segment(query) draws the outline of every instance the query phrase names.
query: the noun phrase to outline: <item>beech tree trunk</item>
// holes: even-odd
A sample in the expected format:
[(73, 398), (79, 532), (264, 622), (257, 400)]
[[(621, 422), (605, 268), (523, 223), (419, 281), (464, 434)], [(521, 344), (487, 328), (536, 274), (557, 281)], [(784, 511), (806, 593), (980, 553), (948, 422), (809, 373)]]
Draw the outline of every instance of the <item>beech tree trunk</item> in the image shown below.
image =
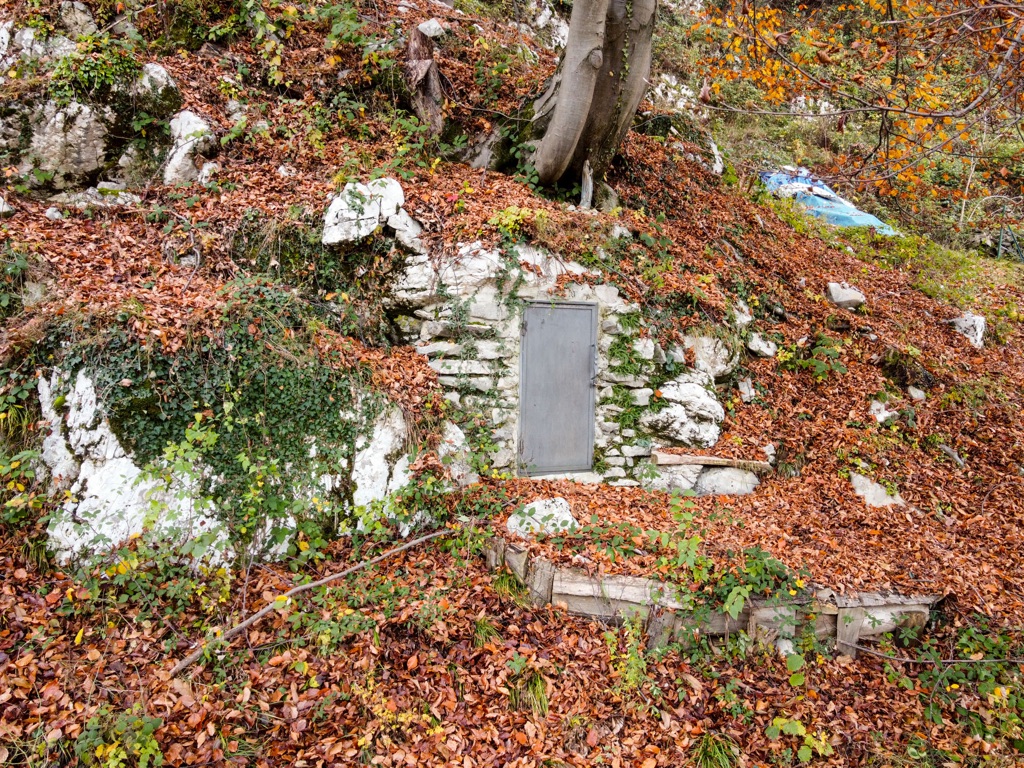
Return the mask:
[(657, 0), (576, 0), (571, 14), (568, 41), (557, 71), (544, 94), (534, 103), (534, 132), (541, 135), (532, 158), (541, 184), (550, 185), (562, 180), (580, 180), (587, 163), (595, 181), (603, 178), (630, 125), (647, 88), (652, 58), (652, 40)]

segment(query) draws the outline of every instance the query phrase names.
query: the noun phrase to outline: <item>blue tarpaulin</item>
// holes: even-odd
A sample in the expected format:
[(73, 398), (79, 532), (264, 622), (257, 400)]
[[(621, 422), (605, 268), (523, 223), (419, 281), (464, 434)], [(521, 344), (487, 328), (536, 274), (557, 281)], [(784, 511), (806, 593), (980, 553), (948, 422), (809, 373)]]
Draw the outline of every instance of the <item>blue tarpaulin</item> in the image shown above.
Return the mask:
[(775, 196), (791, 198), (805, 207), (809, 213), (835, 226), (844, 227), (872, 227), (881, 235), (893, 236), (899, 234), (896, 230), (873, 215), (861, 211), (848, 201), (840, 197), (821, 180), (813, 175), (806, 169), (787, 169), (781, 171), (760, 173), (760, 180)]

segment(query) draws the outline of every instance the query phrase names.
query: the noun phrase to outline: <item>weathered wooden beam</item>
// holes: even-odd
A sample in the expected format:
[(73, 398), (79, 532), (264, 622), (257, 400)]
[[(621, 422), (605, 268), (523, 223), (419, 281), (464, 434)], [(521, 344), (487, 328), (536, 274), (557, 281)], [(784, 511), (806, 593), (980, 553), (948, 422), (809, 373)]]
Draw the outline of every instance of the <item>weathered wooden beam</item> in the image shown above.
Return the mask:
[(656, 449), (652, 453), (652, 459), (653, 463), (660, 466), (681, 465), (693, 465), (717, 467), (734, 467), (760, 474), (766, 474), (771, 472), (773, 468), (771, 464), (765, 461), (734, 459), (722, 457), (667, 453)]

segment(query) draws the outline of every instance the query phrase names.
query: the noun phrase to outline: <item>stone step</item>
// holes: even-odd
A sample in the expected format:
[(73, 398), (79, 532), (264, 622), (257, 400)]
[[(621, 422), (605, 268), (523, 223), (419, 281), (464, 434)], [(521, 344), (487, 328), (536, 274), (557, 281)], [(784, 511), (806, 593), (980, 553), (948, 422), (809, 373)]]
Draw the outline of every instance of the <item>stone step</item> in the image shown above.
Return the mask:
[(716, 467), (733, 467), (753, 472), (757, 474), (769, 474), (773, 469), (772, 465), (767, 461), (734, 459), (721, 457), (670, 453), (656, 449), (651, 452), (651, 457), (654, 464), (660, 466), (678, 466), (682, 465)]

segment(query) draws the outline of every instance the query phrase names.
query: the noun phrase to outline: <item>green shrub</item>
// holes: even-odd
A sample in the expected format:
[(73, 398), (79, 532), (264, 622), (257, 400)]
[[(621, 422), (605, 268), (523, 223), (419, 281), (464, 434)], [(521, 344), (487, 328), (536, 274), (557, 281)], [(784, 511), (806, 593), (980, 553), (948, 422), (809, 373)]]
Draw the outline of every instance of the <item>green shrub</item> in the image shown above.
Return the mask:
[(94, 101), (106, 99), (120, 89), (124, 89), (141, 73), (141, 66), (136, 56), (132, 43), (123, 39), (102, 35), (81, 38), (75, 51), (59, 59), (51, 72), (48, 94), (60, 105), (66, 105), (73, 101)]

